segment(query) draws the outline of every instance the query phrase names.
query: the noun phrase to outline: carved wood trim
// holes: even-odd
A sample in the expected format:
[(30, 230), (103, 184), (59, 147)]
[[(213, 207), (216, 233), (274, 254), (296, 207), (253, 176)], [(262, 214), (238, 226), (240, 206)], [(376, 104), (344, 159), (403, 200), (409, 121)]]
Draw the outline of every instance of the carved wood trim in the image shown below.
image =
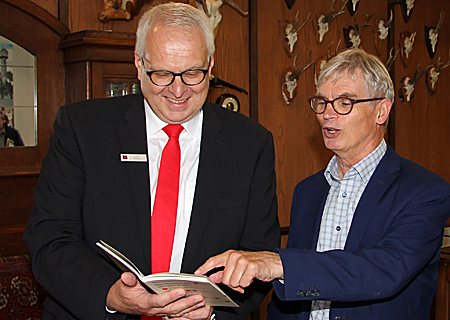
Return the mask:
[(62, 38), (63, 37), (70, 32), (67, 26), (62, 23), (47, 11), (38, 5), (28, 0), (0, 0), (0, 2), (4, 2), (21, 10), (25, 12), (31, 16), (39, 20), (47, 26)]

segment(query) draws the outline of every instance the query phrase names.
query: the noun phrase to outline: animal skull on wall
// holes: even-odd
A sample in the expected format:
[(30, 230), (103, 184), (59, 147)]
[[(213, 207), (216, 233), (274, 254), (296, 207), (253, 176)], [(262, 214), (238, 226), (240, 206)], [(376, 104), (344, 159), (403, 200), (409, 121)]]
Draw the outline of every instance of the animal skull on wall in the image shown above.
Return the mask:
[(205, 13), (208, 17), (210, 22), (210, 26), (214, 31), (214, 35), (216, 36), (219, 24), (222, 19), (222, 16), (219, 9), (223, 5), (228, 5), (236, 11), (243, 16), (248, 16), (248, 12), (244, 12), (233, 0), (189, 0), (189, 4), (197, 8)]

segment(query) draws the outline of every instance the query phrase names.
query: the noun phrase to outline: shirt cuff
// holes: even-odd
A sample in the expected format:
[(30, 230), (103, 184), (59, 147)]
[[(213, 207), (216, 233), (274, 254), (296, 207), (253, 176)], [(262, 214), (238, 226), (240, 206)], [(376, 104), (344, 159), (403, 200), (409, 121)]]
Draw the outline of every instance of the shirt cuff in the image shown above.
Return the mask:
[(106, 311), (111, 314), (118, 312), (117, 311), (109, 309), (106, 305), (105, 307)]

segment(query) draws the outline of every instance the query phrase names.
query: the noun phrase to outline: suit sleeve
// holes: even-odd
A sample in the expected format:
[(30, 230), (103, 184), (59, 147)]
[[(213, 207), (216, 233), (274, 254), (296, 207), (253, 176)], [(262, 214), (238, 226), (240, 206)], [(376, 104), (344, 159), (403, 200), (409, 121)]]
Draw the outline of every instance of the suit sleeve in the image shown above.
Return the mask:
[[(118, 278), (118, 273), (113, 271), (108, 264), (92, 252), (83, 241), (83, 232), (82, 211), (85, 180), (83, 169), (84, 165), (83, 161), (67, 108), (63, 107), (59, 110), (54, 123), (54, 132), (49, 141), (49, 149), (42, 163), (42, 167), (34, 197), (35, 201), (31, 215), (24, 233), (24, 239), (31, 254), (33, 271), (36, 278), (52, 296), (57, 297), (58, 301), (72, 315), (60, 316), (66, 318), (74, 317), (81, 319), (105, 319), (106, 296), (110, 287)], [(47, 310), (52, 308), (51, 303), (46, 305)], [(56, 307), (59, 311), (63, 310)]]
[[(392, 297), (408, 287), (416, 287), (416, 295), (420, 295), (420, 289), (425, 287), (432, 293), (437, 275), (437, 264), (444, 226), (450, 214), (450, 185), (442, 179), (434, 177), (421, 182), (401, 179), (383, 194), (368, 224), (363, 240), (355, 251), (343, 250), (332, 250), (320, 253), (313, 248), (307, 248), (298, 243), (292, 243), (292, 247), (278, 250), (283, 263), (284, 273), (284, 286), (278, 281), (273, 282), (276, 294), (281, 300), (288, 301), (304, 300), (363, 301), (383, 299)], [(308, 226), (302, 225), (306, 215), (316, 214), (305, 210), (300, 203), (309, 195), (307, 185), (296, 189), (291, 213), (292, 221), (290, 232), (299, 232)]]
[(250, 197), (248, 207), (248, 217), (241, 244), (240, 250), (272, 250), (280, 246), (280, 230), (277, 215), (276, 182), (276, 178), (274, 169), (275, 161), (273, 140), (272, 136), (268, 131), (267, 139), (254, 170), (253, 179), (250, 192)]

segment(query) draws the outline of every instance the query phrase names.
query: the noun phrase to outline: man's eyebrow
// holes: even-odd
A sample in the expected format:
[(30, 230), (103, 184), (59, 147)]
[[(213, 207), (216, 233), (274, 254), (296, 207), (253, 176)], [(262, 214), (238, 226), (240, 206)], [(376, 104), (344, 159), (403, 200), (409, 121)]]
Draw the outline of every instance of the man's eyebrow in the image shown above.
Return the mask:
[(347, 92), (343, 92), (345, 93), (342, 93), (338, 96), (341, 97), (351, 98), (355, 98), (358, 97), (354, 94), (352, 94)]
[[(348, 93), (349, 92), (344, 92), (336, 96), (331, 98), (332, 99), (343, 97), (348, 98), (354, 98), (358, 97), (354, 94)], [(326, 99), (328, 98), (324, 95), (318, 92), (315, 96), (318, 97), (322, 98), (326, 98)]]

